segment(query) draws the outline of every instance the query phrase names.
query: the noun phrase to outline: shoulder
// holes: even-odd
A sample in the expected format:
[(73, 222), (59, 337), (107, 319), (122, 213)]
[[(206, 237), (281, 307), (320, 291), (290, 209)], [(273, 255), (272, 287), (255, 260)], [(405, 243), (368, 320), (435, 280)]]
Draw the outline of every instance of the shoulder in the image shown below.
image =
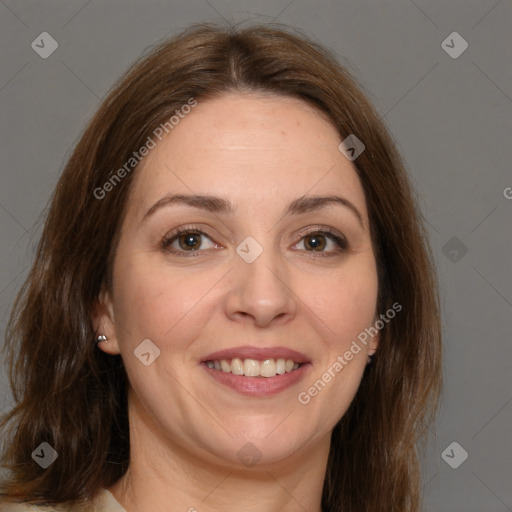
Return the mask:
[(50, 506), (36, 505), (28, 503), (22, 503), (9, 501), (0, 501), (0, 512), (64, 512), (72, 509), (68, 509), (65, 505), (54, 506)]
[(111, 493), (107, 489), (102, 489), (92, 502), (83, 505), (83, 507), (73, 507), (73, 509), (64, 503), (53, 506), (41, 506), (25, 503), (9, 502), (0, 500), (0, 512), (75, 512), (99, 512), (126, 512), (124, 508), (120, 505)]
[(54, 512), (55, 509), (48, 507), (37, 506), (29, 504), (12, 502), (0, 501), (0, 512)]

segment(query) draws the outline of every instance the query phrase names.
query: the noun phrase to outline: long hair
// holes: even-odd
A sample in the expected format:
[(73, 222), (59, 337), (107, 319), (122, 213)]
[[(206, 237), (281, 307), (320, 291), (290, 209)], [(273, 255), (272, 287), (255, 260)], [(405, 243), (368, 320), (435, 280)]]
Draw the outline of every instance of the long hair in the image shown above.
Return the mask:
[[(198, 24), (149, 51), (122, 77), (102, 103), (71, 154), (53, 194), (33, 266), (14, 305), (5, 336), (14, 406), (0, 422), (5, 434), (3, 465), (10, 471), (0, 487), (0, 495), (8, 499), (36, 503), (86, 503), (103, 487), (110, 487), (126, 472), (129, 462), (129, 426), (127, 412), (127, 379), (121, 356), (110, 356), (95, 348), (91, 312), (103, 286), (111, 287), (112, 262), (136, 165), (122, 173), (122, 179), (112, 182), (114, 176), (147, 141), (157, 127), (166, 122), (189, 100), (204, 101), (231, 91), (263, 92), (302, 99), (328, 116), (342, 140), (354, 133), (367, 147), (354, 163), (365, 194), (378, 272), (378, 312), (386, 312), (397, 301), (404, 309), (381, 329), (379, 347), (352, 403), (333, 431), (322, 499), (322, 510), (332, 512), (417, 512), (420, 508), (418, 446), (435, 414), (441, 382), (441, 331), (437, 280), (427, 236), (417, 201), (397, 150), (378, 115), (348, 71), (338, 63), (329, 50), (288, 29), (273, 25), (238, 27)], [(48, 442), (60, 455), (51, 466), (43, 470), (30, 456), (40, 442)], [(109, 180), (115, 190), (103, 193)]]

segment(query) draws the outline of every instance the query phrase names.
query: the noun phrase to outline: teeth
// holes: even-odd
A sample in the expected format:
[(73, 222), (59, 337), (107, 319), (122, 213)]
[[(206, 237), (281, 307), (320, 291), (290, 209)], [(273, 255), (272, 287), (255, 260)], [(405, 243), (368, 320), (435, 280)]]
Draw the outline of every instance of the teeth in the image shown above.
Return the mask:
[(206, 364), (209, 368), (228, 373), (233, 373), (234, 375), (254, 377), (272, 377), (293, 371), (299, 368), (300, 364), (290, 359), (286, 359), (280, 358), (276, 360), (272, 359), (266, 359), (262, 361), (251, 359), (246, 359), (234, 358), (230, 361), (225, 359), (218, 361), (207, 361)]
[(246, 359), (245, 358), (243, 367), (244, 369), (244, 375), (247, 376), (255, 377), (260, 375), (260, 365), (259, 361), (251, 359)]
[[(244, 375), (244, 367), (241, 359), (237, 358), (233, 358), (231, 364), (231, 372), (235, 375)], [(228, 361), (223, 360), (225, 363), (229, 365), (230, 364), (226, 362)]]
[(272, 359), (267, 359), (262, 362), (260, 366), (260, 375), (263, 377), (271, 377), (276, 375), (277, 374), (276, 367), (276, 362)]
[(279, 374), (284, 374), (286, 371), (286, 363), (285, 359), (279, 358), (281, 359), (277, 359), (276, 364), (276, 373)]

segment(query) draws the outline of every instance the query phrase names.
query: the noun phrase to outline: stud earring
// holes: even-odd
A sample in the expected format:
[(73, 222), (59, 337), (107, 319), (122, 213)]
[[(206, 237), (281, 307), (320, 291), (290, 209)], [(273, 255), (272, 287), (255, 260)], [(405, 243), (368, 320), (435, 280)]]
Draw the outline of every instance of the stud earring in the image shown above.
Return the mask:
[(107, 341), (107, 337), (104, 335), (100, 335), (96, 338), (95, 343), (97, 344), (104, 341)]

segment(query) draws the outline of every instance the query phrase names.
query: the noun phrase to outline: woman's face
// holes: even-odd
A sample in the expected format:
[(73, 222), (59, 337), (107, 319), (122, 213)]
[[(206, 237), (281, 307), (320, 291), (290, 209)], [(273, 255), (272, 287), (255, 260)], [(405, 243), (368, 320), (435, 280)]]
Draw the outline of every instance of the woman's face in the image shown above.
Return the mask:
[(357, 390), (369, 355), (376, 350), (377, 336), (349, 359), (343, 357), (359, 334), (374, 323), (378, 288), (375, 258), (371, 242), (364, 193), (354, 167), (337, 148), (341, 141), (335, 129), (314, 109), (300, 100), (269, 95), (232, 93), (213, 100), (201, 102), (148, 154), (136, 171), (114, 263), (112, 293), (105, 294), (106, 312), (97, 320), (98, 330), (109, 335), (109, 342), (98, 345), (109, 354), (121, 353), (130, 382), (130, 416), (140, 437), (158, 439), (173, 450), (228, 465), (276, 463), (290, 456), (305, 457), (309, 450), (328, 445), (331, 430), (346, 411)]

